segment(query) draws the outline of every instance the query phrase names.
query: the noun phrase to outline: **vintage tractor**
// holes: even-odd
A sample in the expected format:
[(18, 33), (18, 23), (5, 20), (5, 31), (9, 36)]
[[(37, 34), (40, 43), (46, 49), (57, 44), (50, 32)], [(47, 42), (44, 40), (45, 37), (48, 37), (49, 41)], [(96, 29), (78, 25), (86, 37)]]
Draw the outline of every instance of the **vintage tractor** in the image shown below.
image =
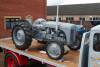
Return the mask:
[(33, 22), (32, 22), (25, 20), (20, 20), (20, 21), (15, 23), (13, 28), (12, 35), (12, 39), (16, 47), (17, 48), (21, 50), (23, 50), (28, 49), (31, 44), (32, 40), (33, 37), (35, 39), (39, 41), (37, 42), (43, 42), (47, 43), (45, 45), (45, 49), (47, 53), (47, 55), (51, 58), (56, 60), (62, 58), (64, 54), (64, 53), (69, 51), (69, 48), (73, 50), (78, 50), (80, 47), (81, 39), (77, 34), (77, 25), (69, 23), (58, 22), (58, 29), (56, 31), (56, 25), (57, 23), (54, 21), (47, 21), (41, 18), (38, 19)]

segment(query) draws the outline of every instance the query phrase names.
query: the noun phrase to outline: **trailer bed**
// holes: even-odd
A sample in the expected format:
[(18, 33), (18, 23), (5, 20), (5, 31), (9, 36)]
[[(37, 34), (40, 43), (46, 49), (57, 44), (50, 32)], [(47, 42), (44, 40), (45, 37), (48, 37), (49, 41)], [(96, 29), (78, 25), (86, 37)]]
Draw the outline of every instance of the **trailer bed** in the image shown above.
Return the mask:
[[(26, 51), (24, 51), (16, 49), (11, 39), (12, 38), (6, 38), (4, 39), (0, 39), (0, 47), (6, 49), (10, 50), (17, 53), (28, 57), (29, 58), (31, 58), (39, 61), (43, 63), (45, 63), (56, 66), (57, 67), (78, 67), (79, 59), (79, 51), (71, 51), (67, 54), (64, 56), (64, 61), (63, 62), (55, 60), (50, 59), (46, 54), (39, 53), (41, 52), (38, 50), (34, 50), (32, 46)], [(38, 42), (33, 40), (32, 43), (32, 45), (36, 44), (34, 45), (39, 44)]]

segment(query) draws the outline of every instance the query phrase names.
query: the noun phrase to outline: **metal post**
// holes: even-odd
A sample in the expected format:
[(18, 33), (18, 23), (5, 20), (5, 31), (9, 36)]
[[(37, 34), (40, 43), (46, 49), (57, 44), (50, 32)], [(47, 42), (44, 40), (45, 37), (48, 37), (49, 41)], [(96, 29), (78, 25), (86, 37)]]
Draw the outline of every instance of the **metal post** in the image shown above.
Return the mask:
[(58, 28), (59, 16), (58, 17), (59, 13), (59, 5), (57, 5), (57, 12), (56, 23), (56, 30), (57, 32)]
[(81, 20), (80, 23), (80, 25), (83, 25), (83, 20)]

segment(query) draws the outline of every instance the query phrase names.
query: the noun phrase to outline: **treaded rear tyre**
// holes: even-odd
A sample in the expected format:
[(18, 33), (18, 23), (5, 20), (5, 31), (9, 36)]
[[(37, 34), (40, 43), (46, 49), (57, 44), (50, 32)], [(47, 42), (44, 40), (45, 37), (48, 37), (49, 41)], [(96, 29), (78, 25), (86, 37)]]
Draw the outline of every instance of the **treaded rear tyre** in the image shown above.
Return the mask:
[[(57, 60), (61, 59), (64, 56), (64, 45), (62, 45), (60, 42), (50, 42), (46, 45), (46, 52), (48, 56), (52, 59)], [(52, 52), (55, 52), (56, 53), (56, 51), (59, 51), (60, 53), (59, 55), (54, 57), (53, 54), (50, 54), (50, 52), (52, 53)], [(52, 44), (58, 47), (55, 47), (53, 50), (52, 49), (49, 51), (49, 49), (52, 46)], [(54, 50), (54, 49), (56, 49), (56, 48), (59, 47), (59, 50)], [(59, 50), (60, 50), (60, 51)]]
[[(26, 26), (15, 26), (13, 29), (12, 34), (12, 38), (13, 42), (15, 45), (15, 47), (21, 50), (23, 50), (28, 49), (31, 44), (32, 40), (31, 31), (31, 29)], [(23, 31), (25, 36), (26, 37), (22, 37), (24, 38), (23, 43), (19, 42), (22, 40), (18, 40), (17, 36), (17, 32), (20, 30)]]
[(76, 36), (77, 39), (75, 43), (71, 46), (68, 47), (72, 50), (76, 50), (80, 49), (81, 45), (81, 38), (77, 37)]

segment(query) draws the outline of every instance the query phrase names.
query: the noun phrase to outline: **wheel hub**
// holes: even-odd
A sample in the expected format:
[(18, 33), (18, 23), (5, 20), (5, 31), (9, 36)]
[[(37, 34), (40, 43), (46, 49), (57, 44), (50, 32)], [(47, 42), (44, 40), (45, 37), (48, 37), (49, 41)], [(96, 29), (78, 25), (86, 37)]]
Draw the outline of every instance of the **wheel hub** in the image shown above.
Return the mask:
[(23, 44), (25, 40), (25, 34), (23, 30), (18, 30), (18, 31), (14, 33), (14, 40), (16, 44), (20, 46), (23, 45)]
[(22, 40), (25, 38), (25, 35), (23, 30), (19, 30), (17, 33), (17, 39), (21, 41)]
[(47, 47), (48, 51), (49, 55), (50, 55), (55, 58), (59, 56), (61, 53), (60, 47), (55, 43), (51, 44), (51, 45), (48, 49)]

